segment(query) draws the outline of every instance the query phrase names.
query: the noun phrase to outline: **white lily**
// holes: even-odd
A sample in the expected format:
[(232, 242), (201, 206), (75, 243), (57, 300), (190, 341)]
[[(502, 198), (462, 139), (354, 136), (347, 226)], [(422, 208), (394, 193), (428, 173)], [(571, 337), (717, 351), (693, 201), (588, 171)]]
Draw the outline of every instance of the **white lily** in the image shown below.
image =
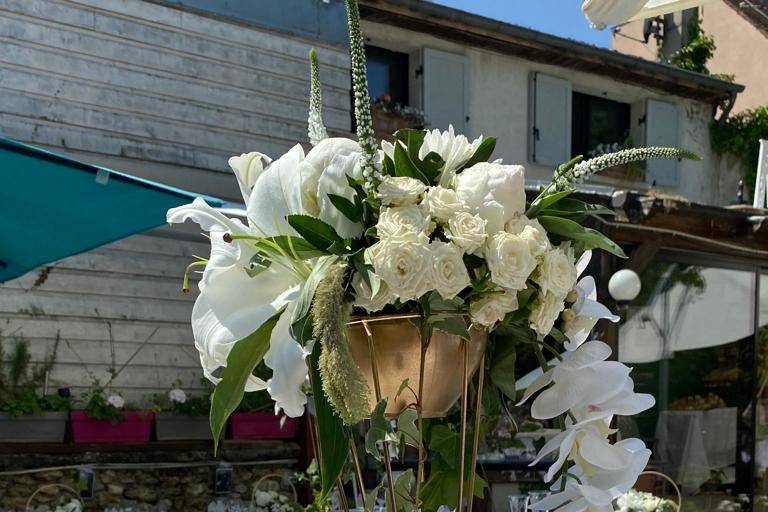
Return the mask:
[(448, 130), (442, 132), (438, 129), (426, 132), (422, 145), (419, 150), (419, 158), (423, 159), (431, 152), (437, 153), (445, 163), (440, 173), (439, 185), (445, 187), (450, 185), (458, 169), (468, 162), (484, 139), (482, 135), (470, 143), (465, 135), (455, 135), (453, 126), (449, 125)]
[(605, 361), (612, 351), (605, 343), (598, 341), (591, 341), (583, 344), (566, 359), (557, 366), (542, 374), (527, 388), (521, 403), (526, 402), (534, 393), (553, 383), (550, 387), (542, 391), (531, 406), (531, 415), (537, 419), (551, 419), (571, 409), (586, 407), (605, 402), (622, 390), (630, 371), (624, 364), (614, 361)]
[[(563, 332), (569, 340), (563, 344), (566, 350), (572, 351), (577, 349), (587, 338), (597, 322), (601, 319), (607, 319), (615, 323), (619, 321), (620, 317), (615, 315), (606, 307), (597, 300), (597, 290), (595, 281), (592, 276), (586, 276), (577, 282), (574, 290), (576, 295), (575, 300), (570, 307), (570, 312), (563, 315), (564, 321)], [(583, 253), (576, 264), (577, 276), (581, 275), (587, 267), (591, 258), (592, 251), (588, 250)]]
[(243, 197), (247, 204), (250, 192), (259, 176), (263, 172), (265, 164), (271, 164), (271, 159), (267, 156), (258, 152), (251, 152), (231, 157), (228, 162), (236, 177)]

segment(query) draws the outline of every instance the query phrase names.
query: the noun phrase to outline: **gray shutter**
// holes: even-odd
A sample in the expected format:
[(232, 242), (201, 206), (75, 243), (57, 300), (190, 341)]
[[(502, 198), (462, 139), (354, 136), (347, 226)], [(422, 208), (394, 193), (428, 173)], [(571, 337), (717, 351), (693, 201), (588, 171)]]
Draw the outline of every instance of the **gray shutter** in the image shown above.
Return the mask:
[(447, 129), (449, 124), (453, 125), (456, 133), (467, 133), (468, 109), (468, 68), (466, 56), (449, 53), (433, 49), (425, 48), (423, 54), (423, 107), (428, 129)]
[(572, 95), (571, 84), (568, 80), (533, 71), (529, 78), (529, 158), (531, 162), (545, 165), (554, 166), (567, 161), (571, 158)]
[[(677, 106), (670, 103), (648, 99), (646, 105), (645, 142), (646, 146), (678, 147), (679, 141), (679, 115)], [(647, 160), (646, 167), (646, 182), (667, 187), (677, 186), (679, 182), (678, 172), (679, 162), (675, 160), (659, 160)]]

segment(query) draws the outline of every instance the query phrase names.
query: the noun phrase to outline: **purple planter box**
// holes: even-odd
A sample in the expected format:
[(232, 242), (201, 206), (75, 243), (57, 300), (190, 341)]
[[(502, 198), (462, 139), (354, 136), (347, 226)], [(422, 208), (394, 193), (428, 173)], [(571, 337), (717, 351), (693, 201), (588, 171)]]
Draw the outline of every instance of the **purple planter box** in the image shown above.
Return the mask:
[(296, 421), (292, 418), (285, 418), (285, 422), (281, 430), (280, 422), (283, 416), (277, 416), (271, 413), (245, 412), (231, 414), (229, 421), (231, 430), (232, 439), (239, 440), (282, 439), (289, 439), (294, 437), (296, 433)]
[(123, 419), (114, 424), (107, 420), (98, 420), (88, 417), (84, 411), (73, 411), (71, 415), (72, 432), (74, 442), (79, 444), (102, 443), (116, 444), (133, 443), (143, 443), (148, 442), (150, 438), (154, 413), (123, 412)]

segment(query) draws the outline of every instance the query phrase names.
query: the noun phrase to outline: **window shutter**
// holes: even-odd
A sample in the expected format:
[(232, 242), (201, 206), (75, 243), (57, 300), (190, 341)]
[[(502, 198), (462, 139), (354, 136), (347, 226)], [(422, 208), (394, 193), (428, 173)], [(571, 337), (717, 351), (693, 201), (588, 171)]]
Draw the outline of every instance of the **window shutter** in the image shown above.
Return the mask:
[(425, 48), (423, 54), (423, 84), (424, 88), (423, 106), (428, 129), (447, 129), (449, 124), (453, 125), (456, 132), (467, 134), (468, 112), (468, 68), (466, 56), (449, 53), (433, 49)]
[(572, 90), (571, 84), (568, 80), (536, 72), (532, 72), (529, 78), (529, 160), (535, 163), (552, 166), (568, 161), (571, 157)]
[[(670, 103), (648, 99), (646, 105), (645, 142), (646, 146), (678, 147), (679, 141), (679, 116), (677, 106)], [(678, 172), (679, 162), (675, 160), (660, 159), (646, 161), (646, 182), (667, 187), (677, 186), (679, 182)]]

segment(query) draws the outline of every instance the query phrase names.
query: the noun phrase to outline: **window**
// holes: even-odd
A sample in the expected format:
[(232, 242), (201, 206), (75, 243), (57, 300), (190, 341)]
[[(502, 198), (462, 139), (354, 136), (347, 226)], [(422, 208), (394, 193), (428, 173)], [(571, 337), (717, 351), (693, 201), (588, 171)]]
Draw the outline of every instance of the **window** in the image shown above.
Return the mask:
[(372, 99), (379, 98), (384, 95), (388, 95), (393, 103), (404, 105), (409, 105), (408, 90), (408, 80), (409, 58), (408, 54), (392, 51), (378, 47), (366, 46), (369, 93)]
[(571, 148), (572, 156), (582, 155), (586, 158), (617, 150), (626, 145), (629, 136), (630, 126), (630, 108), (629, 104), (577, 92), (572, 92), (572, 115)]

